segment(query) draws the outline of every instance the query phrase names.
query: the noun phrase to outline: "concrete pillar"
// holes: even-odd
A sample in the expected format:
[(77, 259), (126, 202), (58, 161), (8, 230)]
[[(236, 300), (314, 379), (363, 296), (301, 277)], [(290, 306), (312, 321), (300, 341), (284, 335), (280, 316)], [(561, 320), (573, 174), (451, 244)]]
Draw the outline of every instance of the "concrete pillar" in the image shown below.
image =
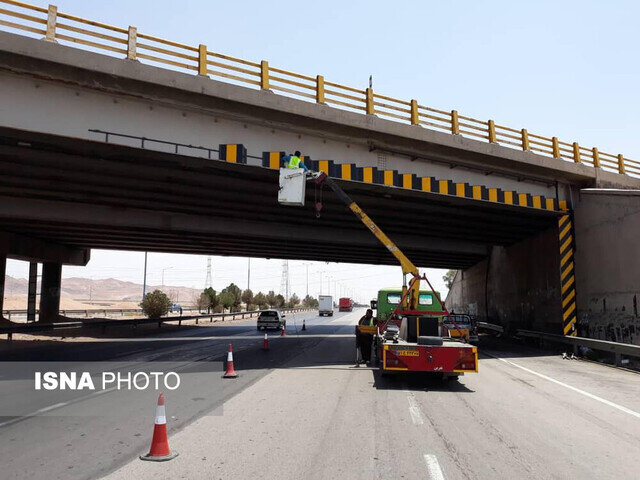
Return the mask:
[(4, 296), (5, 283), (6, 267), (6, 255), (1, 253), (0, 254), (0, 318), (4, 317), (2, 315)]
[(37, 282), (38, 268), (38, 262), (30, 262), (29, 269), (28, 287), (27, 308), (27, 322), (34, 322), (36, 315)]
[(61, 285), (62, 263), (47, 262), (43, 264), (39, 320), (42, 322), (52, 322), (58, 319), (59, 313)]

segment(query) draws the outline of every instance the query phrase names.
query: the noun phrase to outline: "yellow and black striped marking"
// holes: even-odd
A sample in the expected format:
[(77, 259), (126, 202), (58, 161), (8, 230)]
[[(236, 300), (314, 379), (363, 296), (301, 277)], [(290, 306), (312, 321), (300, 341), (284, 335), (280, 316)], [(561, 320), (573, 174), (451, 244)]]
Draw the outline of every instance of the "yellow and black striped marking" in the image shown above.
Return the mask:
[(247, 164), (247, 149), (241, 144), (219, 144), (219, 159), (232, 163)]
[(570, 214), (561, 216), (558, 221), (559, 231), (560, 274), (560, 279), (562, 306), (563, 334), (569, 336), (576, 336), (576, 300), (575, 277), (574, 250), (574, 244), (573, 223)]
[[(341, 179), (396, 187), (479, 200), (531, 208), (555, 211), (567, 211), (567, 201), (559, 201), (555, 198), (548, 198), (544, 196), (492, 188), (481, 185), (471, 185), (467, 183), (457, 183), (447, 179), (438, 179), (434, 177), (420, 177), (414, 174), (406, 173), (400, 173), (396, 170), (380, 170), (375, 167), (358, 167), (353, 163), (336, 164), (331, 160), (313, 160), (307, 157), (301, 157), (307, 168), (317, 171), (323, 171), (330, 177)], [(263, 152), (262, 161), (263, 167), (274, 168), (280, 168), (280, 159), (285, 152)]]

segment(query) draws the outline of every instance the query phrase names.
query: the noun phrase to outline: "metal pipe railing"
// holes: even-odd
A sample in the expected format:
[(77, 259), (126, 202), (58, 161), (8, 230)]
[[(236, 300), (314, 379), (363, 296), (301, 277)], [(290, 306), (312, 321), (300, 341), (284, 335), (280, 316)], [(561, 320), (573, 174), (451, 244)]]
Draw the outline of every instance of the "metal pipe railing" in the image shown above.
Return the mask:
[[(59, 12), (55, 4), (44, 8), (14, 0), (0, 0), (8, 8), (0, 8), (0, 27), (38, 36), (45, 41), (69, 43), (76, 47), (102, 51), (129, 60), (145, 60), (155, 66), (179, 70), (207, 77), (218, 77), (230, 82), (264, 90), (277, 91), (283, 95), (334, 106), (356, 112), (388, 118), (393, 121), (428, 127), (454, 135), (470, 136), (475, 139), (566, 161), (623, 174), (640, 177), (640, 162), (626, 158), (621, 154), (611, 154), (600, 151), (595, 147), (585, 148), (574, 142), (561, 141), (555, 136), (547, 137), (498, 124), (493, 120), (481, 120), (459, 114), (456, 110), (446, 111), (420, 105), (417, 100), (402, 100), (372, 92), (372, 88), (360, 89), (330, 82), (321, 75), (309, 76), (270, 66), (267, 61), (253, 62), (210, 51), (206, 45), (191, 46), (141, 33), (134, 27), (122, 28)], [(208, 150), (210, 156), (213, 149), (183, 145), (187, 147)]]

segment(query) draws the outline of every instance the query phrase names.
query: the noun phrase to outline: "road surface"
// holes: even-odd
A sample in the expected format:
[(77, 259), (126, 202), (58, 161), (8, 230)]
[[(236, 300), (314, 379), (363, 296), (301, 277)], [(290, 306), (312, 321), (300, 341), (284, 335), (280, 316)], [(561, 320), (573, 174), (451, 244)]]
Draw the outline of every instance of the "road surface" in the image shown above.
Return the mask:
[[(255, 339), (237, 341), (236, 365), (241, 377), (226, 381), (223, 407), (219, 415), (202, 415), (204, 409), (182, 404), (184, 400), (166, 394), (169, 420), (171, 448), (181, 455), (166, 463), (142, 462), (136, 458), (148, 450), (154, 411), (145, 407), (127, 422), (107, 426), (94, 419), (29, 419), (1, 427), (3, 478), (93, 478), (103, 475), (110, 479), (230, 479), (237, 478), (450, 479), (636, 479), (640, 477), (640, 375), (582, 361), (571, 361), (528, 348), (483, 338), (479, 372), (448, 382), (422, 377), (380, 377), (374, 369), (353, 367), (354, 348), (353, 327), (362, 310), (320, 319), (307, 317), (307, 331), (293, 336), (291, 319), (287, 339), (273, 339), (270, 352), (262, 352), (255, 342), (260, 336), (252, 325), (198, 329), (197, 336), (225, 336), (230, 333)], [(172, 343), (166, 355), (184, 355), (182, 348), (224, 350), (227, 340), (207, 340)]]

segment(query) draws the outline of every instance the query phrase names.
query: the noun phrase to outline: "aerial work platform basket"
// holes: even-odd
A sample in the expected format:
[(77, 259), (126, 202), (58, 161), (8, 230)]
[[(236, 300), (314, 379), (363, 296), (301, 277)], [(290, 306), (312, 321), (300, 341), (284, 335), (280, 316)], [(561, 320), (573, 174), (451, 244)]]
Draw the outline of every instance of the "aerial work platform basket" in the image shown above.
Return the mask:
[(279, 183), (278, 200), (279, 204), (289, 206), (305, 206), (306, 184), (306, 174), (303, 168), (296, 169), (290, 168), (281, 168), (279, 171)]

